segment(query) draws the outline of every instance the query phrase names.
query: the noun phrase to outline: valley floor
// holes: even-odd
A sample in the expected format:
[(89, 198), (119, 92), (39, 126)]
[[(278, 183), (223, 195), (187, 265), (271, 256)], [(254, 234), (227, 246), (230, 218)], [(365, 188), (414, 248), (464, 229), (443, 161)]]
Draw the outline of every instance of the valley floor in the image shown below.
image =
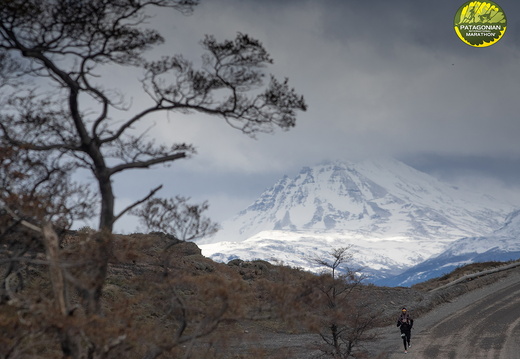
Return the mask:
[[(412, 332), (412, 348), (408, 351), (407, 358), (425, 359), (468, 358), (485, 358), (504, 359), (515, 358), (520, 349), (520, 344), (516, 339), (520, 334), (520, 268), (515, 268), (504, 272), (487, 277), (483, 286), (472, 290), (436, 307), (432, 310), (415, 318), (414, 328)], [(321, 342), (319, 336), (308, 334), (263, 333), (251, 336), (252, 342), (261, 343), (264, 350), (272, 354), (274, 358), (290, 358), (305, 359), (318, 358), (320, 353), (313, 344)], [(405, 355), (399, 330), (393, 322), (386, 327), (378, 329), (381, 338), (375, 342), (367, 344), (368, 354), (367, 358), (388, 359), (401, 358)], [(236, 349), (247, 347), (247, 341), (237, 345)]]
[[(516, 268), (509, 271), (508, 275), (487, 286), (471, 291), (448, 303), (439, 306), (430, 312), (416, 319), (412, 333), (412, 347), (409, 351), (407, 357), (419, 359), (446, 358), (489, 358), (504, 359), (515, 358), (520, 349), (520, 344), (516, 339), (520, 334), (520, 269)], [(384, 358), (403, 358), (404, 352), (398, 329), (394, 326), (383, 329), (386, 333), (373, 349), (373, 353), (385, 353)]]

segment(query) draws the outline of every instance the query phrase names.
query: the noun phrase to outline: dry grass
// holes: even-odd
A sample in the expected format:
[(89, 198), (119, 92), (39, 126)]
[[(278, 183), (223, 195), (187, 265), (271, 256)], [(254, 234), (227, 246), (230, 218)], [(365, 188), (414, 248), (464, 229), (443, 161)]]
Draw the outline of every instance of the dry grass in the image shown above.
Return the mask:
[(490, 261), (488, 262), (474, 263), (463, 266), (457, 267), (455, 270), (440, 277), (431, 279), (427, 281), (412, 286), (413, 289), (424, 291), (429, 291), (443, 286), (467, 275), (482, 272), (487, 270), (496, 268), (512, 262), (502, 262)]
[[(124, 334), (127, 345), (120, 345), (115, 353), (130, 358), (142, 358), (149, 347), (149, 342), (159, 343), (164, 349), (164, 357), (173, 357), (190, 352), (189, 358), (272, 358), (290, 355), (279, 348), (266, 346), (266, 338), (275, 338), (279, 335), (298, 335), (312, 333), (308, 302), (310, 290), (306, 287), (316, 276), (299, 269), (276, 265), (263, 261), (233, 261), (228, 264), (218, 263), (204, 257), (194, 243), (176, 241), (164, 233), (116, 235), (113, 242), (107, 277), (104, 286), (102, 301), (105, 316), (76, 323), (84, 326), (84, 335), (104, 345), (110, 344), (103, 336), (117, 338)], [(361, 285), (356, 288), (356, 296), (369, 311), (377, 312), (380, 318), (378, 325), (391, 325), (402, 306), (411, 308), (415, 316), (419, 316), (439, 305), (469, 291), (493, 282), (505, 273), (489, 275), (439, 290), (434, 290), (466, 275), (494, 268), (504, 264), (499, 262), (486, 262), (458, 268), (450, 274), (407, 288), (380, 287), (372, 285)], [(39, 350), (40, 358), (54, 358), (59, 352), (54, 327), (63, 324), (50, 322), (43, 325), (37, 321), (49, 320), (49, 315), (25, 313), (34, 324), (31, 328), (19, 324), (20, 312), (10, 303), (4, 303), (0, 308), (0, 330), (11, 335), (0, 339), (3, 348), (27, 349), (24, 338), (30, 338), (32, 351)], [(21, 296), (38, 304), (42, 309), (52, 295), (44, 267), (32, 272)], [(200, 334), (202, 324), (216, 327), (201, 338), (168, 346), (173, 333), (178, 332), (186, 324), (182, 338)], [(80, 235), (68, 238), (64, 245), (64, 253), (80, 250), (83, 239)], [(237, 346), (245, 340), (248, 347)]]

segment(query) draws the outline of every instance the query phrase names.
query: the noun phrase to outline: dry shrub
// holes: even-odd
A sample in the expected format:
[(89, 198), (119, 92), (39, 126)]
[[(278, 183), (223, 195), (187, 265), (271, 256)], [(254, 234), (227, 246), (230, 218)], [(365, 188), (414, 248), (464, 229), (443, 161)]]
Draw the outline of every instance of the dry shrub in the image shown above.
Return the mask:
[[(224, 347), (228, 337), (236, 338), (236, 333), (220, 332), (216, 329), (222, 324), (231, 328), (234, 321), (243, 316), (245, 282), (225, 265), (220, 265), (222, 270), (217, 274), (211, 270), (216, 264), (200, 255), (200, 251), (194, 244), (181, 242), (172, 246), (165, 252), (169, 240), (160, 236), (120, 236), (114, 239), (95, 233), (81, 233), (63, 240), (59, 252), (61, 269), (65, 279), (64, 296), (67, 301), (67, 313), (61, 314), (55, 302), (55, 283), (51, 280), (48, 263), (42, 258), (36, 262), (24, 261), (24, 287), (16, 293), (11, 293), (0, 308), (0, 325), (3, 332), (11, 334), (2, 337), (1, 356), (14, 358), (35, 355), (41, 358), (60, 358), (60, 352), (73, 358), (128, 358), (163, 357), (209, 358), (212, 350), (216, 353)], [(97, 303), (96, 296), (100, 288), (99, 312), (91, 305)], [(109, 264), (105, 271), (103, 264), (108, 258)]]

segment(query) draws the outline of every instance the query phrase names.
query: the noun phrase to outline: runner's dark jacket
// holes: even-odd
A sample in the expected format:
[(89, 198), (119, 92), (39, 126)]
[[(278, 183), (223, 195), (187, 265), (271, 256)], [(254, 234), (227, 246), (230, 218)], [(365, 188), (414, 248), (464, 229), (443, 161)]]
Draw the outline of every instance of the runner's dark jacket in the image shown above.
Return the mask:
[(404, 314), (400, 314), (397, 321), (397, 326), (400, 327), (401, 331), (402, 332), (409, 331), (412, 329), (413, 325), (413, 320), (408, 313)]

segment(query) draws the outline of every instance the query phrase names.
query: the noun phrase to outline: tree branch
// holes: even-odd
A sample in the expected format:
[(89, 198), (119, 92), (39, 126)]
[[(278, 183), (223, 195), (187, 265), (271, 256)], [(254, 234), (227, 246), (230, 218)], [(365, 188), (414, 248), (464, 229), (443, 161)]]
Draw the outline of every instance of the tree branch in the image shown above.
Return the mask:
[(150, 192), (147, 196), (140, 200), (134, 203), (127, 207), (119, 213), (119, 214), (115, 216), (114, 221), (115, 222), (122, 216), (126, 213), (134, 208), (139, 205), (145, 202), (153, 196), (157, 192), (161, 189), (162, 189), (163, 185), (160, 185), (154, 189), (150, 191)]
[(0, 205), (13, 219), (17, 221), (23, 226), (39, 233), (43, 233), (43, 229), (25, 220), (20, 217), (13, 211), (10, 208), (4, 204)]
[(109, 170), (110, 175), (126, 170), (130, 169), (143, 168), (148, 168), (153, 165), (163, 163), (175, 161), (175, 160), (187, 157), (187, 154), (184, 152), (173, 154), (174, 155), (165, 156), (158, 158), (154, 158), (147, 161), (137, 161), (129, 163), (122, 164), (114, 167)]

